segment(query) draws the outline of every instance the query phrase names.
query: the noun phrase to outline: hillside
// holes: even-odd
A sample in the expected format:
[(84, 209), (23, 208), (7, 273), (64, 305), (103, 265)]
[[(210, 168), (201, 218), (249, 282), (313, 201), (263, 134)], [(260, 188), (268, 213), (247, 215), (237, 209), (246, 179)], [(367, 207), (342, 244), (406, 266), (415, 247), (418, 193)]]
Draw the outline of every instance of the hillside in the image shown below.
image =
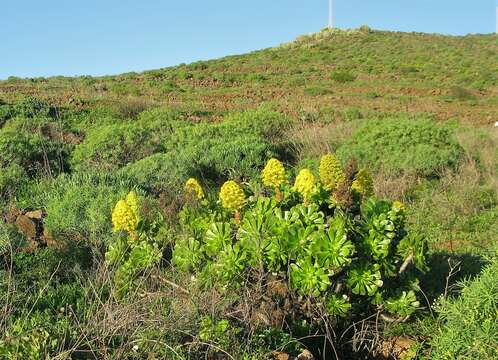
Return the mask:
[(301, 37), (288, 44), (243, 55), (144, 72), (101, 77), (10, 78), (0, 82), (0, 359), (200, 359), (287, 360), (340, 359), (494, 359), (498, 357), (496, 316), (498, 289), (493, 281), (498, 275), (498, 127), (498, 43), (496, 35), (449, 36), (374, 31), (366, 27), (355, 30), (333, 30)]
[(381, 32), (366, 30), (324, 32), (299, 38), (294, 42), (277, 47), (243, 55), (150, 71), (98, 78), (93, 77), (34, 79), (21, 80), (14, 78), (0, 82), (0, 96), (7, 100), (24, 95), (36, 95), (62, 106), (74, 104), (84, 107), (121, 101), (127, 97), (131, 99), (145, 99), (155, 105), (183, 106), (209, 119), (218, 118), (228, 111), (253, 108), (264, 102), (272, 102), (283, 112), (297, 119), (305, 114), (330, 120), (343, 117), (346, 110), (369, 114), (403, 112), (432, 114), (438, 119), (456, 119), (483, 125), (495, 123), (498, 110), (498, 42), (495, 35), (483, 35), (456, 37), (436, 35)]

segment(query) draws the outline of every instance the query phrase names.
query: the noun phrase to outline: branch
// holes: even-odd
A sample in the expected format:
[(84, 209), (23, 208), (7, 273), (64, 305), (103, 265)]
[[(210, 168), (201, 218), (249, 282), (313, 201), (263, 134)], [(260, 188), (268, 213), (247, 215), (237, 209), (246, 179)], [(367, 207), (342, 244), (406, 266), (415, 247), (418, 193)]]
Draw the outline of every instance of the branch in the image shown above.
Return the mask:
[(413, 254), (410, 254), (406, 260), (404, 262), (400, 268), (398, 275), (401, 275), (413, 261), (414, 257)]
[(184, 293), (185, 294), (190, 295), (189, 291), (173, 282), (162, 277), (156, 275), (156, 276), (153, 275), (152, 277), (160, 280), (166, 284)]

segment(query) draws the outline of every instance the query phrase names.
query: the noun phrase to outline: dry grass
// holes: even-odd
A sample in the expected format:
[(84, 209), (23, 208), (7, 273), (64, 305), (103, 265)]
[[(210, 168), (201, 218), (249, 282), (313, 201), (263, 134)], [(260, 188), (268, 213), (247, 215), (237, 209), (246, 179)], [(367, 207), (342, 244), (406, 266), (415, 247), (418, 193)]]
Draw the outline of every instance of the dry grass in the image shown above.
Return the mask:
[(356, 122), (342, 122), (330, 124), (314, 124), (300, 123), (292, 129), (289, 135), (290, 140), (292, 141), (297, 151), (299, 161), (300, 160), (311, 158), (319, 158), (323, 155), (330, 152), (335, 152), (338, 147), (351, 136), (358, 126), (359, 122), (355, 121)]

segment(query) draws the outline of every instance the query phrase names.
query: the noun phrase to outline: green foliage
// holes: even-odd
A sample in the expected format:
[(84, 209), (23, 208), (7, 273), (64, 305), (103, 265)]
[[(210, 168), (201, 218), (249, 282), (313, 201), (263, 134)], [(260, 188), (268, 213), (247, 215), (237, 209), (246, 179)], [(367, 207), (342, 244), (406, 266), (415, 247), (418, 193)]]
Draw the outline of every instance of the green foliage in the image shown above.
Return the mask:
[(133, 179), (141, 186), (156, 192), (174, 193), (179, 191), (185, 178), (194, 177), (217, 183), (227, 175), (246, 178), (257, 175), (255, 169), (262, 166), (267, 158), (275, 156), (281, 152), (280, 137), (289, 121), (277, 113), (262, 108), (257, 110), (229, 115), (221, 124), (206, 124), (174, 125), (171, 134), (165, 137), (162, 144), (164, 152), (150, 156), (127, 166), (121, 171)]
[(182, 220), (187, 236), (175, 245), (173, 260), (181, 269), (198, 273), (201, 285), (223, 289), (236, 288), (249, 280), (250, 273), (274, 273), (287, 281), (291, 290), (301, 296), (317, 302), (324, 301), (332, 316), (346, 316), (353, 305), (364, 311), (374, 305), (379, 309), (403, 316), (410, 314), (420, 306), (415, 297), (417, 274), (425, 268), (425, 241), (421, 238), (407, 233), (404, 224), (405, 218), (404, 207), (398, 202), (379, 201), (371, 198), (361, 205), (361, 212), (354, 213), (338, 208), (329, 192), (324, 191), (313, 197), (313, 202), (306, 205), (298, 203), (291, 187), (283, 191), (284, 200), (278, 202), (271, 198), (258, 196), (250, 197), (241, 224), (230, 220), (230, 214), (222, 211), (208, 201), (193, 208), (186, 206)]
[(0, 168), (0, 199), (8, 199), (15, 195), (18, 190), (26, 183), (27, 179), (27, 175), (24, 169), (20, 165), (16, 164), (11, 164), (4, 168)]
[(25, 240), (23, 236), (16, 230), (14, 226), (5, 222), (4, 220), (0, 219), (0, 265), (4, 260), (8, 260), (7, 257), (11, 252), (15, 252), (19, 250), (25, 244)]
[(89, 173), (80, 175), (63, 175), (52, 181), (43, 181), (27, 189), (25, 196), (30, 199), (20, 199), (19, 203), (24, 207), (30, 207), (34, 209), (44, 209), (47, 215), (44, 219), (45, 229), (60, 241), (69, 241), (88, 245), (101, 246), (109, 240), (111, 233), (110, 215), (115, 202), (128, 192), (130, 182), (125, 178), (102, 173)]
[(339, 71), (339, 70), (331, 73), (331, 77), (335, 82), (342, 83), (346, 83), (351, 82), (356, 80), (356, 75), (352, 74), (351, 72), (345, 71)]
[(460, 296), (454, 299), (441, 299), (436, 309), (439, 314), (440, 323), (431, 343), (433, 350), (430, 358), (437, 360), (448, 359), (478, 359), (489, 360), (498, 358), (498, 321), (498, 284), (496, 280), (498, 273), (498, 258), (495, 257), (476, 279), (463, 282)]
[(314, 96), (326, 95), (333, 94), (333, 91), (331, 89), (324, 87), (319, 86), (316, 86), (312, 87), (308, 87), (304, 89), (305, 94), (309, 95)]
[(158, 132), (136, 123), (123, 123), (121, 124), (116, 124), (101, 126), (90, 129), (86, 135), (84, 142), (78, 145), (73, 152), (71, 158), (71, 165), (76, 170), (92, 169), (93, 168), (111, 170), (117, 169), (129, 163), (143, 158), (161, 150), (161, 138)]
[(436, 124), (430, 120), (422, 119), (415, 120), (407, 118), (390, 118), (377, 121), (368, 121), (356, 131), (350, 139), (337, 150), (338, 156), (344, 161), (351, 157), (356, 157), (362, 166), (377, 169), (382, 169), (394, 175), (404, 172), (416, 172), (424, 176), (435, 176), (442, 170), (446, 168), (455, 168), (462, 156), (462, 148), (454, 138), (452, 130), (449, 126)]
[[(253, 360), (267, 355), (271, 351), (282, 351), (292, 356), (297, 356), (304, 350), (304, 346), (297, 340), (283, 330), (275, 328), (271, 328), (267, 329), (257, 329), (254, 335), (250, 340), (249, 346), (250, 352), (254, 355)], [(256, 357), (257, 354), (260, 353), (260, 357)]]
[[(77, 338), (78, 334), (75, 324), (70, 322), (75, 316), (81, 318), (85, 301), (85, 292), (77, 278), (76, 271), (88, 271), (90, 260), (86, 252), (70, 247), (64, 251), (47, 248), (37, 250), (33, 253), (13, 252), (7, 261), (3, 262), (0, 255), (0, 303), (11, 308), (12, 312), (7, 312), (5, 317), (1, 319), (0, 324), (6, 331), (0, 335), (0, 358), (11, 359), (48, 359), (59, 352), (72, 337)], [(11, 236), (15, 236), (13, 231)]]
[(210, 316), (206, 316), (201, 319), (200, 324), (199, 336), (202, 341), (207, 342), (213, 341), (214, 342), (225, 342), (223, 338), (226, 337), (226, 333), (229, 329), (230, 323), (226, 320), (221, 320), (217, 321)]
[[(162, 257), (161, 240), (160, 232), (161, 228), (160, 224), (161, 218), (155, 219), (151, 213), (148, 218), (140, 218), (136, 229), (125, 234), (121, 230), (116, 241), (110, 244), (105, 255), (107, 263), (115, 268), (114, 277), (115, 294), (121, 297), (127, 294), (131, 288), (136, 275), (142, 271), (146, 270), (159, 263)], [(136, 204), (138, 212), (143, 215), (141, 208), (143, 204), (142, 198), (139, 204)]]
[(45, 117), (49, 116), (54, 113), (55, 109), (45, 102), (37, 98), (33, 97), (26, 97), (16, 103), (12, 108), (12, 113), (16, 116), (27, 118), (41, 117)]
[(28, 120), (23, 120), (19, 119), (14, 121), (9, 121), (0, 131), (0, 167), (7, 167), (13, 165), (17, 165), (23, 168), (28, 174), (33, 175), (40, 173), (59, 173), (64, 167), (65, 160), (69, 150), (67, 146), (59, 142), (44, 135), (42, 129), (43, 123), (39, 121), (34, 130), (26, 129), (23, 125), (28, 125), (32, 127), (33, 123), (27, 124)]

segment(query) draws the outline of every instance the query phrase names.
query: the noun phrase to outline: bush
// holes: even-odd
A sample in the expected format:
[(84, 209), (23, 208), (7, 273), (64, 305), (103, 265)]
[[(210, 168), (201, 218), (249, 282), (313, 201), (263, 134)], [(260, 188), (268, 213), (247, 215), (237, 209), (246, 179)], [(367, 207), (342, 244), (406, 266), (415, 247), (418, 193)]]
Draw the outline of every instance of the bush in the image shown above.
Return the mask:
[(12, 117), (14, 113), (13, 107), (10, 105), (4, 104), (0, 104), (0, 128), (4, 125), (6, 121)]
[(262, 108), (237, 114), (228, 115), (222, 123), (213, 125), (204, 123), (191, 127), (179, 128), (171, 137), (170, 141), (166, 148), (180, 152), (182, 159), (188, 159), (193, 165), (198, 175), (209, 180), (218, 181), (229, 173), (236, 177), (248, 177), (255, 174), (255, 169), (264, 165), (265, 159), (278, 154), (287, 156), (285, 146), (281, 139), (288, 125), (288, 120), (278, 113)]
[(0, 260), (0, 302), (7, 310), (0, 321), (0, 325), (4, 331), (0, 337), (0, 359), (45, 359), (50, 358), (64, 347), (67, 341), (73, 337), (75, 323), (71, 322), (76, 317), (82, 318), (84, 312), (85, 296), (81, 281), (76, 278), (75, 270), (88, 270), (88, 258), (85, 253), (73, 251), (62, 252), (58, 250), (49, 248), (38, 249), (35, 253), (14, 252), (9, 256), (8, 267), (4, 267)]
[[(221, 205), (212, 199), (185, 207), (181, 215), (182, 224), (187, 233), (174, 246), (173, 261), (179, 269), (194, 272), (197, 285), (229, 291), (256, 283), (257, 289), (243, 291), (262, 291), (265, 296), (274, 296), (275, 283), (279, 284), (281, 295), (291, 302), (283, 311), (291, 318), (307, 319), (318, 325), (327, 317), (336, 324), (342, 318), (347, 325), (353, 318), (362, 318), (378, 311), (405, 317), (414, 312), (419, 306), (416, 296), (418, 289), (417, 274), (425, 269), (425, 240), (414, 234), (408, 234), (404, 226), (404, 207), (400, 202), (380, 201), (362, 196), (350, 187), (357, 172), (348, 167), (345, 181), (330, 192), (326, 191), (321, 183), (315, 182), (312, 173), (301, 171), (293, 188), (287, 183), (262, 191), (266, 196), (248, 192), (246, 198), (233, 182), (227, 182), (220, 192)], [(254, 185), (258, 190), (262, 185)]]
[(476, 95), (471, 91), (467, 89), (458, 86), (454, 86), (450, 88), (449, 92), (451, 97), (460, 101), (476, 100)]
[(155, 193), (159, 193), (164, 192), (170, 194), (177, 193), (181, 186), (183, 179), (193, 176), (195, 172), (193, 165), (181, 152), (172, 152), (155, 154), (128, 165), (120, 171), (123, 175), (133, 180), (133, 182), (142, 188)]
[(44, 220), (45, 229), (58, 240), (62, 241), (66, 240), (83, 245), (92, 245), (99, 246), (107, 241), (111, 236), (110, 213), (116, 201), (125, 194), (132, 185), (124, 178), (106, 174), (91, 173), (70, 176), (66, 175), (59, 176), (55, 181), (43, 181), (29, 191), (30, 200), (21, 201), (21, 206), (37, 209), (44, 209), (47, 215)]
[(324, 87), (316, 86), (314, 87), (308, 87), (304, 89), (305, 94), (307, 95), (316, 96), (333, 94), (333, 91), (330, 89)]
[(416, 172), (421, 175), (430, 177), (438, 175), (439, 171), (445, 168), (455, 168), (462, 154), (462, 148), (454, 138), (452, 129), (448, 126), (437, 124), (427, 119), (412, 120), (407, 118), (391, 118), (377, 121), (368, 121), (353, 134), (352, 138), (340, 147), (337, 152), (339, 157), (344, 161), (349, 158), (353, 157), (357, 158), (361, 165), (375, 169), (382, 169), (393, 175), (398, 175), (402, 172)]
[(12, 164), (19, 165), (30, 175), (37, 175), (42, 171), (48, 174), (56, 175), (62, 171), (65, 167), (66, 160), (71, 149), (71, 145), (64, 142), (65, 135), (68, 131), (66, 124), (62, 121), (57, 121), (50, 117), (45, 116), (25, 117), (19, 116), (9, 119), (0, 131), (0, 166), (8, 166)]
[(353, 74), (347, 71), (335, 71), (331, 73), (331, 79), (339, 83), (343, 83), (352, 82), (356, 80), (356, 75)]
[(47, 104), (47, 103), (38, 99), (34, 97), (28, 97), (16, 103), (13, 107), (13, 111), (14, 115), (27, 118), (42, 117), (46, 117), (55, 114), (55, 109)]
[(122, 123), (101, 126), (90, 129), (86, 135), (85, 140), (79, 145), (75, 147), (71, 157), (71, 165), (76, 171), (92, 168), (110, 170), (115, 170), (131, 162), (141, 159), (161, 150), (162, 151), (160, 133), (136, 123)]
[(192, 177), (198, 177), (209, 183), (216, 183), (228, 175), (239, 178), (246, 178), (256, 175), (256, 169), (262, 166), (266, 158), (285, 153), (285, 144), (278, 143), (288, 122), (285, 118), (277, 113), (260, 109), (237, 114), (228, 115), (221, 124), (210, 124), (206, 123), (185, 125), (184, 123), (176, 123), (172, 125), (173, 129), (171, 135), (165, 138), (163, 145), (166, 152), (150, 156), (129, 165), (122, 169), (123, 173), (133, 179), (141, 186), (152, 191), (172, 193), (178, 192), (185, 178)]
[(16, 164), (12, 164), (4, 168), (0, 167), (0, 195), (1, 201), (8, 199), (15, 195), (17, 191), (27, 180), (27, 175), (24, 169), (20, 165)]
[(455, 299), (442, 299), (437, 308), (441, 322), (437, 332), (431, 342), (433, 348), (431, 359), (438, 360), (463, 359), (476, 359), (489, 360), (498, 358), (498, 324), (497, 320), (498, 298), (498, 256), (492, 261), (476, 279), (463, 282), (460, 296)]
[(50, 140), (38, 133), (23, 132), (6, 130), (5, 129), (0, 132), (0, 167), (18, 166), (22, 167), (29, 175), (34, 175), (40, 172), (50, 173), (53, 172), (57, 173), (61, 171), (67, 152), (66, 147), (55, 141)]

